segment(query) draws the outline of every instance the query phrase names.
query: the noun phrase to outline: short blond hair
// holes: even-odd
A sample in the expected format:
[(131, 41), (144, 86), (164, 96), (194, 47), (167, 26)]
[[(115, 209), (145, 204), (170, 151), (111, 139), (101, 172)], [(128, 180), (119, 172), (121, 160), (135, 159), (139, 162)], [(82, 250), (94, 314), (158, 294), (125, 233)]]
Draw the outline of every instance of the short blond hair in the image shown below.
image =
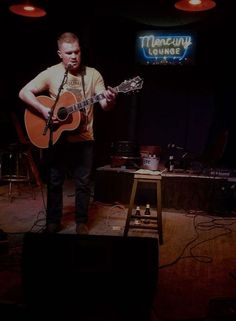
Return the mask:
[(60, 48), (63, 42), (64, 43), (71, 43), (78, 42), (79, 44), (79, 38), (74, 33), (68, 32), (66, 32), (62, 34), (58, 37), (57, 41), (58, 47), (59, 48)]

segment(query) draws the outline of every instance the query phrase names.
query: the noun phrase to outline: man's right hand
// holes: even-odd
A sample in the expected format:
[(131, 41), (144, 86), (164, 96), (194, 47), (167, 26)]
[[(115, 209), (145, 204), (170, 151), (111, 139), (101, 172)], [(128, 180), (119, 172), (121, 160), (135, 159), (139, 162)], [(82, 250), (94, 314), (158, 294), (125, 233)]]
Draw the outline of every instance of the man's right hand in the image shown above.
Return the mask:
[[(46, 121), (47, 120), (48, 120), (51, 115), (51, 109), (47, 107), (43, 107), (41, 111), (41, 112), (43, 115)], [(53, 124), (58, 124), (59, 122), (59, 121), (55, 115), (53, 115), (51, 121), (52, 119)]]

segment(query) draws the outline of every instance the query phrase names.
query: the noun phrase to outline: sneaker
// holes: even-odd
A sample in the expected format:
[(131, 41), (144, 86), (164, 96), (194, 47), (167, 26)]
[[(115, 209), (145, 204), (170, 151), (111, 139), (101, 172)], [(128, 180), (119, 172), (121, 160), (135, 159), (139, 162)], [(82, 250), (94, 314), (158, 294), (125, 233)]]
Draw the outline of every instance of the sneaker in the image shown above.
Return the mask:
[(76, 226), (76, 233), (79, 234), (88, 234), (88, 228), (86, 224), (84, 223), (78, 223)]
[(61, 230), (61, 226), (60, 223), (49, 223), (48, 225), (47, 223), (46, 229), (45, 227), (44, 233), (46, 233), (50, 234), (59, 232)]

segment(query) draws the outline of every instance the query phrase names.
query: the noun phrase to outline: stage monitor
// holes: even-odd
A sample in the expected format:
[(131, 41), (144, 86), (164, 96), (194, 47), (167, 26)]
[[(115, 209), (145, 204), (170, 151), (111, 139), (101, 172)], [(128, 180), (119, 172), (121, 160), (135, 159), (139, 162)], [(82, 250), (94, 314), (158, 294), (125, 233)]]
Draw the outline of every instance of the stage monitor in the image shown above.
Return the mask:
[(139, 31), (136, 36), (136, 61), (142, 65), (195, 65), (196, 38), (194, 32), (181, 30), (182, 31), (168, 31), (147, 30), (143, 31)]
[(104, 320), (115, 321), (127, 321), (132, 319), (136, 321), (148, 321), (156, 289), (158, 277), (159, 246), (157, 238), (130, 237), (103, 235), (50, 234), (29, 232), (24, 234), (22, 273), (24, 300), (29, 310), (30, 316), (37, 317), (36, 321), (41, 321), (45, 315), (49, 316), (54, 320), (69, 320), (68, 316), (75, 316), (75, 320), (88, 321), (100, 321)]

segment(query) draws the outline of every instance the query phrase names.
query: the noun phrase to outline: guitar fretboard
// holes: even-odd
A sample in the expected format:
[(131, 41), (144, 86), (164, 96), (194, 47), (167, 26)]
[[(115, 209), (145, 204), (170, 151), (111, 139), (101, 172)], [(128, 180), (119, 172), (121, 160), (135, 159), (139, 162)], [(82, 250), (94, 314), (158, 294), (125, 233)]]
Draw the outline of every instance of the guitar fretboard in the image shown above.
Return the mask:
[(101, 100), (105, 98), (104, 94), (102, 93), (101, 93), (78, 103), (71, 105), (67, 107), (66, 106), (67, 111), (69, 114), (82, 109), (88, 106), (89, 105), (95, 104), (95, 103), (100, 101)]

